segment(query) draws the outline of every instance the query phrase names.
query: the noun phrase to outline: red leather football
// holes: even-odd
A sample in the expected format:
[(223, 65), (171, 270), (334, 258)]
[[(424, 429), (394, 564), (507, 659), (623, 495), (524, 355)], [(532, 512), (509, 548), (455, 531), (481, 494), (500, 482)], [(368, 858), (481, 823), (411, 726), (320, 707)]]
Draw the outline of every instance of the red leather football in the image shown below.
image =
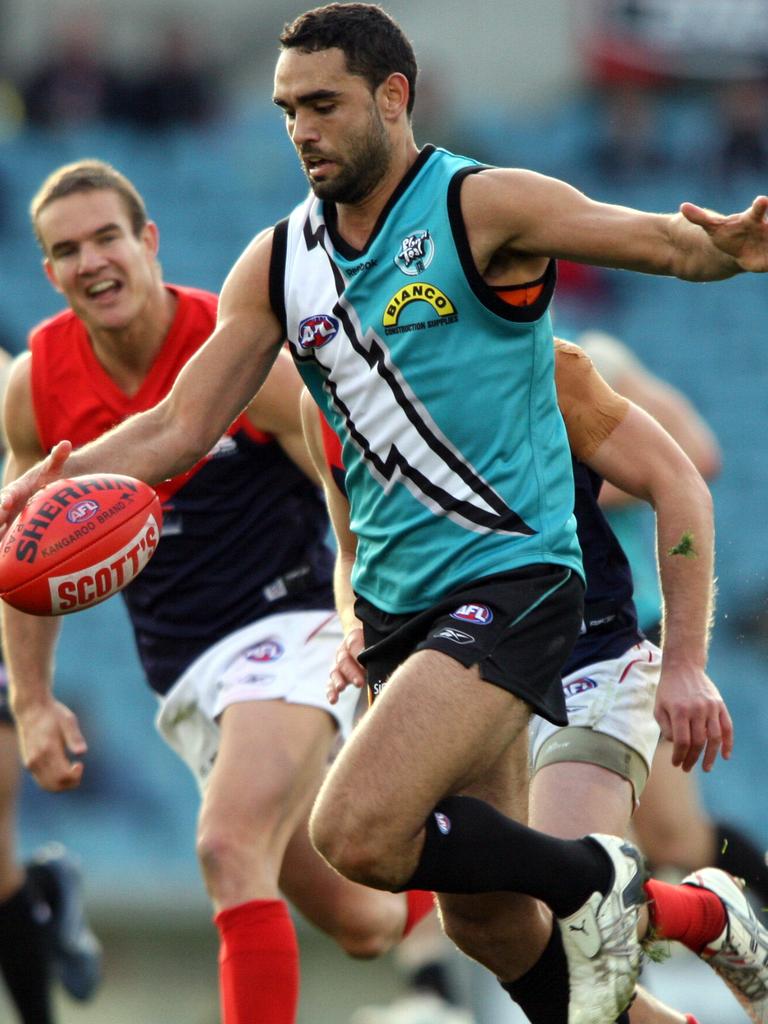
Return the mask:
[(152, 488), (140, 480), (116, 474), (93, 474), (59, 480), (38, 491), (28, 502), (0, 543), (0, 597), (15, 608), (27, 613), (46, 616), (66, 614), (93, 606), (116, 593), (133, 580), (149, 561), (159, 543), (162, 520), (160, 500)]

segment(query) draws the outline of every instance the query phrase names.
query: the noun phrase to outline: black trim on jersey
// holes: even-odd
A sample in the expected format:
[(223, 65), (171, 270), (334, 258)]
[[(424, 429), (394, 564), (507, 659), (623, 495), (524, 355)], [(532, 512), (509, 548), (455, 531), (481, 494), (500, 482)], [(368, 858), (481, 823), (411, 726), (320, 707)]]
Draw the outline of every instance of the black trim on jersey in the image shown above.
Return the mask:
[(287, 254), (288, 218), (284, 218), (274, 226), (268, 285), (270, 302), (273, 312), (281, 323), (284, 337), (287, 337), (287, 313), (285, 303), (285, 274)]
[(504, 291), (511, 291), (522, 290), (535, 287), (544, 284), (546, 280), (548, 270), (545, 270), (543, 274), (538, 278), (521, 284), (508, 284), (492, 285), (488, 284), (489, 288), (496, 293)]
[(323, 202), (322, 206), (324, 220), (332, 243), (336, 251), (347, 260), (354, 260), (360, 258), (366, 253), (379, 233), (392, 208), (420, 171), (428, 159), (435, 151), (435, 147), (429, 143), (421, 149), (416, 160), (401, 180), (380, 213), (375, 225), (367, 240), (364, 248), (359, 250), (355, 248), (342, 238), (338, 231), (337, 224), (337, 212), (335, 204)]
[(391, 480), (396, 469), (446, 512), (460, 515), (468, 521), (490, 530), (531, 536), (537, 533), (501, 497), (439, 438), (433, 433), (407, 398), (397, 378), (387, 367), (384, 352), (374, 331), (369, 334), (376, 339), (367, 349), (359, 337), (343, 295), (345, 287), (343, 276), (325, 245), (325, 228), (321, 223), (315, 230), (310, 226), (311, 210), (303, 225), (303, 236), (309, 252), (318, 245), (323, 250), (329, 262), (339, 300), (334, 305), (332, 312), (341, 322), (353, 348), (387, 383), (397, 403), (431, 451), (449, 467), (478, 496), (498, 513), (489, 513), (457, 498), (433, 483), (411, 465), (392, 442), (386, 461), (371, 449), (367, 438), (356, 428), (350, 411), (338, 396), (335, 382), (328, 377), (328, 371), (312, 352), (300, 353), (290, 338), (291, 348), (296, 361), (313, 359), (326, 378), (324, 386), (329, 390), (337, 410), (343, 415), (351, 436), (364, 456), (384, 479)]
[[(556, 279), (556, 263), (551, 258), (542, 277), (536, 282), (544, 285), (541, 295), (529, 306), (515, 306), (505, 301), (496, 294), (493, 288), (485, 282), (475, 264), (471, 251), (460, 203), (460, 192), (463, 182), (468, 175), (487, 170), (488, 166), (470, 166), (459, 170), (450, 181), (447, 198), (449, 219), (457, 251), (467, 282), (480, 303), (502, 319), (514, 322), (532, 322), (540, 319), (548, 307), (555, 289)], [(513, 288), (518, 286), (506, 284), (505, 288)]]

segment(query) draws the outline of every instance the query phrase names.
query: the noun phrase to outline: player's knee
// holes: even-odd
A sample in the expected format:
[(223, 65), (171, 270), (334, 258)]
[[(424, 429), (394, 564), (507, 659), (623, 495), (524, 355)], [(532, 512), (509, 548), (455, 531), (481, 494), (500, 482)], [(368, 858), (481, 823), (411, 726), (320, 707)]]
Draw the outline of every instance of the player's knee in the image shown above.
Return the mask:
[(342, 927), (333, 937), (344, 952), (354, 959), (367, 960), (380, 957), (391, 949), (394, 943), (392, 937), (381, 931), (362, 931), (353, 920), (342, 923)]
[(196, 840), (196, 851), (201, 870), (209, 890), (214, 894), (219, 891), (225, 881), (230, 883), (236, 879), (238, 875), (247, 875), (247, 864), (249, 860), (249, 853), (244, 843), (238, 840), (235, 832), (230, 828), (212, 823), (200, 824)]
[(353, 881), (377, 888), (387, 888), (387, 880), (382, 871), (382, 866), (386, 859), (384, 849), (376, 837), (362, 830), (352, 829), (345, 831), (343, 827), (330, 821), (323, 814), (314, 814), (310, 820), (310, 838), (315, 848), (326, 861), (343, 876)]

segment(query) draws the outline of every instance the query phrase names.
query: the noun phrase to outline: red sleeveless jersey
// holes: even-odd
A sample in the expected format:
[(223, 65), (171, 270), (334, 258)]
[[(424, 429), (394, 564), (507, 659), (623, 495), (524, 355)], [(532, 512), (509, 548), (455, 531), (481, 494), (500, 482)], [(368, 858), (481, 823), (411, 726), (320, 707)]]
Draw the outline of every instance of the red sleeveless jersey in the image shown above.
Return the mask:
[[(143, 666), (152, 688), (163, 694), (197, 656), (228, 634), (265, 615), (289, 610), (333, 607), (330, 583), (332, 556), (325, 542), (328, 526), (321, 495), (270, 436), (255, 429), (243, 413), (208, 454), (189, 471), (157, 487), (163, 503), (164, 524), (161, 542), (151, 562), (122, 594), (129, 612)], [(179, 301), (171, 328), (138, 393), (129, 397), (116, 384), (96, 359), (84, 325), (70, 310), (41, 323), (30, 333), (32, 395), (40, 442), (46, 450), (65, 437), (80, 447), (135, 413), (151, 408), (169, 392), (180, 369), (211, 334), (216, 320), (217, 299), (211, 292), (167, 285)]]

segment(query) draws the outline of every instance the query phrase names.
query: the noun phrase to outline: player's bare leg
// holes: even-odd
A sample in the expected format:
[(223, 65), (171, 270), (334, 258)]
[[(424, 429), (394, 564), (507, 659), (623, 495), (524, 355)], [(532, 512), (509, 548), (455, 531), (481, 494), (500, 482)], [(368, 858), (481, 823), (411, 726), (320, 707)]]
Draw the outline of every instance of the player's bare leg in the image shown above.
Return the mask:
[[(445, 929), (458, 946), (504, 978), (517, 982), (547, 955), (546, 975), (552, 980), (552, 960), (557, 962), (557, 1012), (551, 1013), (551, 983), (547, 993), (527, 987), (525, 1011), (532, 1021), (559, 1021), (568, 1018), (568, 965), (553, 929), (552, 915), (536, 901), (545, 897), (563, 917), (572, 914), (595, 889), (605, 893), (614, 885), (614, 863), (591, 841), (564, 842), (528, 830), (481, 799), (446, 794), (495, 793), (506, 777), (501, 764), (524, 765), (529, 707), (507, 691), (482, 681), (476, 668), (465, 668), (438, 651), (418, 651), (397, 669), (334, 765), (317, 800), (311, 822), (312, 841), (345, 876), (381, 888), (428, 887), (439, 892)], [(504, 891), (503, 900), (491, 900), (486, 893)], [(517, 819), (525, 819), (525, 807), (517, 808)], [(467, 894), (475, 894), (444, 898), (446, 892)], [(638, 954), (627, 977), (636, 972)]]
[(273, 700), (235, 703), (222, 713), (219, 752), (206, 789), (199, 818), (197, 848), (204, 880), (214, 907), (221, 938), (220, 977), (224, 1023), (231, 1024), (294, 1024), (298, 999), (298, 950), (294, 927), (278, 888), (281, 864), (292, 834), (305, 816), (328, 757), (336, 730), (331, 717), (320, 709)]
[(683, 873), (715, 862), (716, 853), (715, 830), (699, 799), (696, 774), (683, 772), (671, 763), (672, 744), (663, 740), (659, 746), (640, 806), (632, 822), (632, 829), (650, 862), (656, 865), (679, 866)]
[[(312, 840), (332, 864), (346, 876), (377, 887), (395, 889), (404, 886), (417, 867), (424, 840), (424, 822), (444, 794), (465, 791), (507, 752), (516, 739), (524, 735), (529, 713), (525, 705), (504, 690), (481, 681), (476, 669), (467, 669), (438, 652), (422, 651), (410, 657), (393, 675), (370, 711), (364, 716), (329, 773), (315, 805), (311, 823)], [(507, 971), (522, 973), (543, 949), (549, 930), (541, 919), (535, 900), (524, 897), (516, 899), (511, 910), (512, 926), (526, 934), (527, 943), (514, 943), (509, 950)], [(518, 812), (525, 819), (525, 805)]]
[(336, 941), (349, 955), (365, 959), (382, 955), (403, 938), (408, 920), (408, 901), (406, 895), (376, 890), (350, 881), (335, 871), (322, 859), (309, 840), (307, 820), (305, 818), (292, 836), (284, 857), (280, 883), (281, 890), (306, 918)]

